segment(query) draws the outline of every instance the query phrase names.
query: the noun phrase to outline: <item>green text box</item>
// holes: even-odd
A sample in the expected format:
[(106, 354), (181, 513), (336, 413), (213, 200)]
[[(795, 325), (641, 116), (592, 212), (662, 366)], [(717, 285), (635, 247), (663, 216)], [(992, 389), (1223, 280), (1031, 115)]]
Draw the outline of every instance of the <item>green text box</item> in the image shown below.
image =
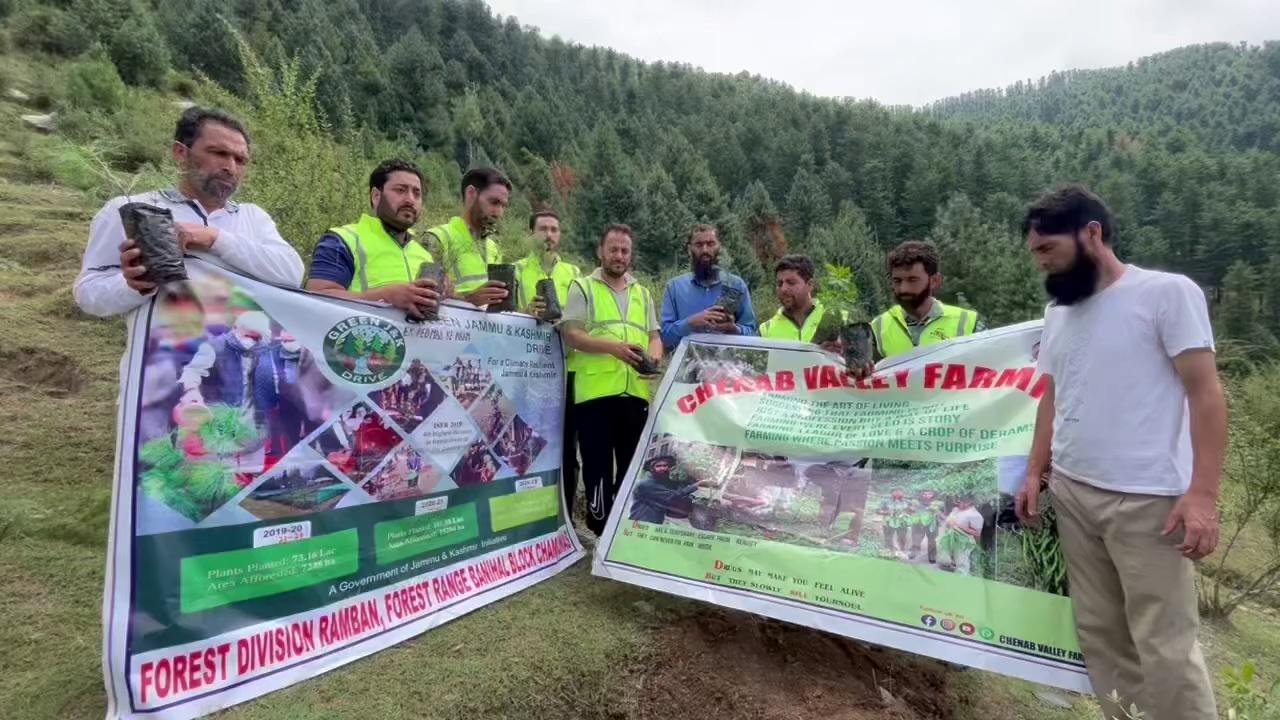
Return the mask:
[(390, 521), (377, 523), (374, 529), (376, 558), (378, 565), (384, 565), (409, 557), (476, 538), (479, 534), (475, 503), (467, 503), (446, 510)]
[(180, 603), (182, 613), (191, 613), (250, 599), (273, 595), (321, 583), (356, 572), (358, 567), (359, 544), (357, 530), (350, 529), (294, 542), (187, 557), (181, 560)]
[(534, 490), (529, 490), (489, 499), (492, 531), (497, 532), (558, 515), (560, 505), (560, 490), (558, 485), (551, 485)]

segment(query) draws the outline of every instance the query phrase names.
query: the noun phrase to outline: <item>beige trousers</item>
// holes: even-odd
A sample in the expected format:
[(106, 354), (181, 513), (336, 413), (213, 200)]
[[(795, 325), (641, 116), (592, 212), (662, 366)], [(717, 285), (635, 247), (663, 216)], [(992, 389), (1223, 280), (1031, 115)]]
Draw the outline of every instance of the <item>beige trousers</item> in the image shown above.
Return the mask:
[[(1079, 641), (1093, 688), (1108, 720), (1127, 718), (1122, 709), (1135, 703), (1148, 720), (1216, 720), (1217, 715), (1211, 683), (1198, 640), (1199, 621), (1193, 564), (1176, 549), (1181, 532), (1165, 537), (1160, 532), (1177, 498), (1105, 491), (1054, 473), (1049, 481), (1061, 544), (1065, 555)], [(1107, 698), (1114, 690), (1121, 696), (1119, 707)]]

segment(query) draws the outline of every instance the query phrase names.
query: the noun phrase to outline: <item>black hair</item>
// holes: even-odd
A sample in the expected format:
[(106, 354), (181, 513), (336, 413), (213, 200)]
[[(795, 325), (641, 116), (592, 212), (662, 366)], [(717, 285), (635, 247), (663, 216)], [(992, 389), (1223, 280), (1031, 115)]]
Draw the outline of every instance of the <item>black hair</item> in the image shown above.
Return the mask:
[(496, 184), (506, 187), (510, 192), (513, 188), (511, 182), (501, 170), (491, 167), (483, 167), (470, 169), (463, 175), (460, 186), (460, 193), (465, 199), (465, 192), (468, 187), (475, 187), (478, 192), (482, 192), (490, 186)]
[(688, 234), (686, 240), (686, 244), (691, 243), (695, 235), (705, 232), (710, 232), (716, 235), (717, 239), (719, 239), (719, 234), (718, 229), (715, 225), (707, 223), (699, 223), (694, 225)]
[(907, 241), (900, 244), (889, 253), (887, 262), (890, 272), (896, 268), (910, 268), (918, 263), (923, 265), (927, 275), (932, 276), (939, 272), (940, 262), (937, 250), (932, 243), (921, 241)]
[(1102, 241), (1109, 244), (1113, 241), (1114, 226), (1111, 212), (1100, 198), (1081, 184), (1072, 184), (1060, 188), (1041, 197), (1026, 210), (1022, 226), (1024, 237), (1034, 230), (1042, 234), (1074, 234), (1092, 222), (1098, 222), (1102, 230)]
[(193, 147), (200, 135), (205, 124), (209, 122), (215, 122), (238, 132), (244, 139), (246, 144), (250, 144), (250, 138), (242, 123), (238, 120), (222, 110), (193, 106), (183, 111), (176, 124), (174, 136), (174, 140), (188, 147)]
[(415, 175), (424, 186), (425, 179), (419, 167), (414, 163), (400, 159), (388, 159), (381, 162), (370, 175), (369, 184), (370, 189), (383, 189), (391, 174), (395, 172), (407, 172)]
[(558, 214), (552, 210), (548, 209), (541, 209), (532, 214), (529, 219), (529, 230), (534, 231), (538, 218), (547, 217), (554, 218), (558, 224), (561, 220)]
[(776, 264), (774, 268), (775, 278), (778, 273), (785, 271), (794, 271), (806, 282), (811, 281), (815, 273), (815, 269), (813, 261), (807, 256), (796, 254), (790, 254), (781, 258)]
[(606, 226), (600, 235), (597, 246), (602, 247), (605, 240), (610, 233), (616, 232), (626, 235), (634, 244), (634, 233), (630, 225), (615, 223)]

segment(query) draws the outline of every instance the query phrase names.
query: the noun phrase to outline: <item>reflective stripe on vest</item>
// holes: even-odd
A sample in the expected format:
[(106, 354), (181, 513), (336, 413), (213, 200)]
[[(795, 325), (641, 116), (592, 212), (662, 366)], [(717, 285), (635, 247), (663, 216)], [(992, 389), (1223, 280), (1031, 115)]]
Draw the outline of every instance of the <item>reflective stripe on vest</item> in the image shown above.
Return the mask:
[[(780, 308), (773, 317), (761, 324), (759, 329), (761, 337), (776, 339), (796, 340), (804, 342), (811, 342), (822, 319), (826, 312), (825, 306), (819, 301), (815, 301), (813, 309), (806, 318), (802, 327), (797, 327), (792, 319)], [(847, 313), (842, 311), (843, 320), (847, 321)]]
[(906, 325), (904, 312), (900, 306), (896, 306), (876, 317), (871, 324), (876, 343), (883, 357), (890, 357), (907, 352), (918, 346), (930, 345), (973, 333), (977, 323), (977, 313), (967, 309), (943, 304), (935, 299), (934, 301), (942, 310), (941, 314), (927, 323), (920, 333), (918, 342), (913, 342)]
[(415, 239), (411, 239), (402, 246), (387, 233), (377, 218), (365, 214), (357, 223), (330, 229), (345, 243), (352, 255), (354, 264), (352, 279), (347, 290), (361, 292), (389, 284), (410, 282), (415, 278), (419, 264), (433, 261), (431, 254)]
[(456, 293), (463, 295), (474, 291), (488, 281), (488, 263), (502, 263), (502, 256), (497, 244), (491, 239), (485, 238), (481, 250), (477, 245), (465, 223), (461, 217), (453, 217), (449, 223), (431, 228), (428, 232), (439, 240), (441, 253), (446, 264), (446, 272), (454, 284)]
[[(587, 303), (587, 319), (585, 328), (591, 336), (617, 340), (647, 349), (649, 338), (648, 317), (651, 300), (647, 288), (637, 283), (632, 283), (628, 290), (625, 316), (620, 314), (612, 289), (601, 280), (585, 276), (574, 281), (583, 290)], [(651, 394), (649, 382), (641, 377), (635, 369), (610, 354), (574, 352), (571, 363), (575, 374), (575, 404), (603, 397), (630, 395), (648, 401)]]

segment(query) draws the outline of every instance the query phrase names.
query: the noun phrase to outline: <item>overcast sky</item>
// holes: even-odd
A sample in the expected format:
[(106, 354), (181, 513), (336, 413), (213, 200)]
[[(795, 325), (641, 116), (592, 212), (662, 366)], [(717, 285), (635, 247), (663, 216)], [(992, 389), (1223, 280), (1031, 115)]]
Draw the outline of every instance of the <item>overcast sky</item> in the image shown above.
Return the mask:
[(1191, 43), (1280, 40), (1280, 0), (898, 0), (487, 0), (496, 13), (516, 16), (522, 24), (537, 26), (543, 34), (582, 44), (606, 46), (640, 59), (685, 62), (712, 72), (750, 71), (820, 95), (874, 98), (885, 104), (921, 104), (977, 88), (1001, 87), (1021, 79), (1037, 78), (1056, 69), (1108, 67)]

